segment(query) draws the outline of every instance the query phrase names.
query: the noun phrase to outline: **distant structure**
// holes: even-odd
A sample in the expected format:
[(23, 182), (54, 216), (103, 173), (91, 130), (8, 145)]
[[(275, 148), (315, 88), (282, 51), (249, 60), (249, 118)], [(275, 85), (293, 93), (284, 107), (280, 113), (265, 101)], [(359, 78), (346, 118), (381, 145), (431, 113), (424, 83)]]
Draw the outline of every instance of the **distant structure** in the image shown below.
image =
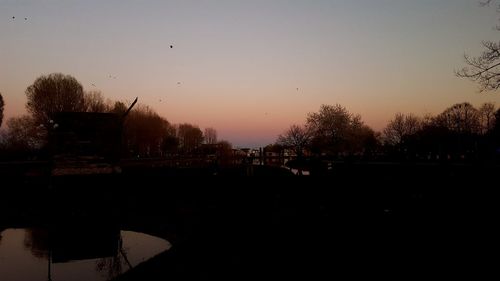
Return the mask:
[(122, 133), (124, 120), (137, 101), (137, 97), (132, 104), (124, 114), (110, 113), (70, 112), (63, 112), (56, 114), (54, 118), (53, 127), (49, 133), (49, 145), (51, 153), (53, 166), (51, 172), (52, 176), (72, 175), (95, 174), (106, 174), (119, 173), (121, 170), (118, 164), (121, 155)]

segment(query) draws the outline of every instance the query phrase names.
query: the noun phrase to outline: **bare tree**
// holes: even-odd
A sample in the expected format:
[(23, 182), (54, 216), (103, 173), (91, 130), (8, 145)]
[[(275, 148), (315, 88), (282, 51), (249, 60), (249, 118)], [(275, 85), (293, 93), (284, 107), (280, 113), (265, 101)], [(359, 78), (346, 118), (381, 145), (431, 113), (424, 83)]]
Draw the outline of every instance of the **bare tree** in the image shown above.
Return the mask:
[(348, 138), (351, 121), (352, 117), (345, 107), (338, 104), (334, 106), (326, 105), (322, 105), (318, 113), (309, 113), (307, 119), (307, 126), (312, 129), (315, 147), (317, 147), (322, 150), (327, 149), (333, 152), (339, 152), (342, 148), (343, 144)]
[(88, 112), (95, 112), (99, 113), (112, 111), (111, 110), (111, 106), (108, 105), (105, 101), (103, 96), (100, 91), (89, 91), (84, 93), (84, 97), (85, 111)]
[(85, 111), (85, 104), (83, 88), (81, 84), (72, 76), (59, 73), (53, 73), (46, 76), (41, 76), (35, 80), (35, 82), (26, 89), (27, 101), (26, 107), (36, 123), (45, 125), (45, 127), (48, 127), (55, 113), (60, 112), (72, 112)]
[(126, 112), (128, 108), (127, 107), (124, 103), (120, 101), (116, 101), (113, 106), (112, 106), (110, 111), (114, 113), (120, 114), (122, 115)]
[[(466, 66), (456, 72), (457, 77), (467, 78), (478, 83), (480, 86), (480, 92), (489, 91), (497, 91), (500, 87), (500, 42), (490, 41), (483, 41), (482, 43), (484, 50), (480, 55), (475, 57), (465, 54), (464, 58)], [(497, 0), (484, 0), (479, 3), (484, 6), (489, 5)], [(500, 30), (500, 26), (496, 26), (497, 30)]]
[(3, 118), (4, 114), (3, 116), (4, 106), (5, 104), (2, 96), (0, 92), (0, 127), (1, 127), (3, 119)]
[(203, 134), (199, 127), (197, 126), (185, 123), (186, 124), (180, 124), (178, 128), (178, 132), (177, 133), (181, 149), (185, 152), (191, 152), (197, 148), (202, 144), (203, 140)]
[(169, 125), (166, 130), (161, 145), (162, 152), (169, 154), (173, 153), (177, 151), (179, 145), (179, 141), (176, 134), (176, 127), (172, 125)]
[(364, 126), (360, 115), (354, 115), (348, 112), (346, 108), (338, 104), (334, 106), (328, 105), (322, 105), (318, 113), (309, 113), (307, 119), (307, 127), (310, 128), (313, 135), (312, 144), (315, 150), (328, 150), (333, 153), (346, 152), (350, 153), (355, 152), (357, 145), (355, 145), (356, 140), (355, 138), (359, 135), (359, 131), (363, 130)]
[(283, 134), (279, 136), (277, 141), (280, 145), (293, 148), (293, 149), (296, 154), (298, 158), (302, 157), (304, 150), (310, 143), (312, 136), (311, 131), (306, 127), (297, 125), (293, 125), (288, 129)]
[(481, 55), (477, 57), (472, 57), (466, 54), (464, 55), (464, 59), (467, 66), (456, 72), (456, 76), (464, 78), (468, 78), (480, 84), (480, 92), (489, 91), (494, 91), (500, 89), (500, 42), (484, 41), (482, 43), (485, 49)]
[(495, 122), (495, 115), (496, 111), (495, 106), (493, 103), (489, 102), (490, 103), (485, 103), (479, 108), (478, 115), (479, 113), (480, 130), (481, 134), (485, 134), (489, 131), (493, 129)]
[(420, 119), (412, 114), (407, 114), (397, 113), (393, 120), (389, 121), (387, 126), (383, 132), (385, 142), (391, 145), (402, 145), (405, 139), (409, 136), (413, 135), (420, 129), (421, 125)]
[(217, 133), (216, 129), (212, 128), (206, 128), (204, 131), (204, 139), (206, 144), (216, 144), (217, 142)]
[(377, 149), (380, 144), (378, 138), (380, 133), (376, 132), (368, 126), (364, 124), (354, 130), (351, 137), (351, 144), (349, 148), (348, 152), (353, 154), (357, 153), (366, 156), (374, 155), (373, 154)]
[[(162, 155), (164, 143), (164, 139), (168, 134), (171, 127), (170, 123), (165, 119), (157, 114), (154, 110), (145, 105), (139, 104), (127, 117), (124, 126), (124, 143), (128, 152), (132, 152), (135, 156), (139, 155), (144, 156), (158, 156)], [(124, 108), (122, 107), (123, 103), (115, 103), (115, 109), (117, 113), (121, 113)]]
[(26, 115), (22, 115), (24, 116), (10, 118), (7, 122), (7, 131), (5, 139), (6, 144), (8, 149), (15, 151), (26, 151), (34, 149), (38, 149), (42, 147), (45, 143), (46, 139), (46, 129), (41, 125), (34, 122), (33, 117)]
[[(488, 6), (492, 3), (496, 2), (496, 0), (482, 0), (480, 1), (479, 2), (480, 6)], [(500, 4), (499, 7), (497, 8), (500, 8)]]
[(479, 117), (479, 113), (477, 109), (473, 107), (470, 103), (465, 102), (465, 103), (456, 104), (450, 107), (438, 116), (438, 120), (439, 118), (449, 130), (459, 133), (479, 133), (480, 127)]

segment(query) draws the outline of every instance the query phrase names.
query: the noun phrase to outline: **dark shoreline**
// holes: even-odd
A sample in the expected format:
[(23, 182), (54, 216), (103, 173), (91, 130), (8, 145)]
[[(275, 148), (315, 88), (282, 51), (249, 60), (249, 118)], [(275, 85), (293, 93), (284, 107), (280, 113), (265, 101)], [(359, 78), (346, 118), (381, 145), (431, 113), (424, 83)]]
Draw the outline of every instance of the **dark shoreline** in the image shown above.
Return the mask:
[(129, 271), (116, 280), (230, 280), (273, 278), (280, 280), (296, 277), (311, 280), (339, 277), (346, 273), (385, 277), (418, 277), (443, 276), (472, 269), (472, 265), (482, 262), (484, 268), (491, 262), (485, 253), (494, 253), (492, 244), (498, 233), (494, 224), (499, 207), (495, 181), (499, 170), (497, 166), (437, 165), (361, 165), (337, 166), (332, 175), (315, 177), (279, 176), (212, 176), (194, 173), (172, 175), (164, 170), (147, 168), (128, 171), (117, 177), (75, 177), (61, 178), (49, 191), (32, 182), (7, 186), (2, 184), (3, 193), (0, 199), (0, 226), (46, 224), (55, 218), (61, 221), (87, 221), (112, 222), (122, 228), (154, 235), (167, 239), (173, 244), (172, 249)]

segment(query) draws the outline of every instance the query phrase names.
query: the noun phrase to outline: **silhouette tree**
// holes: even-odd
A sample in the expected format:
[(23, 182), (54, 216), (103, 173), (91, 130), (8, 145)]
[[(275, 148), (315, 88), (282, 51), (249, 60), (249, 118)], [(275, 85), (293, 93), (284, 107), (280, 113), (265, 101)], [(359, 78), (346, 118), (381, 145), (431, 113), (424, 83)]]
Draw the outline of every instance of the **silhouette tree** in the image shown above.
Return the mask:
[[(473, 57), (467, 54), (464, 55), (464, 58), (466, 66), (456, 72), (457, 77), (467, 78), (478, 83), (480, 86), (480, 92), (487, 91), (497, 91), (500, 87), (500, 42), (488, 41), (483, 41), (482, 43), (484, 50), (479, 56)], [(483, 0), (485, 1), (480, 1), (481, 5), (489, 5), (497, 0)], [(500, 25), (495, 28), (500, 31)]]
[(127, 107), (124, 103), (120, 101), (116, 101), (112, 107), (111, 112), (122, 115), (126, 112), (128, 108)]
[(289, 129), (284, 132), (284, 134), (278, 136), (278, 147), (282, 146), (285, 147), (292, 148), (297, 156), (296, 161), (289, 161), (287, 164), (294, 168), (298, 168), (297, 174), (302, 176), (302, 170), (305, 163), (303, 157), (304, 151), (310, 144), (312, 138), (312, 134), (310, 128), (300, 126), (294, 124), (289, 127)]
[(449, 159), (456, 160), (470, 159), (476, 155), (480, 146), (479, 144), (481, 128), (480, 124), (479, 111), (470, 104), (468, 103), (460, 103), (449, 107), (433, 119), (433, 127), (436, 128), (441, 136), (437, 138), (438, 134), (435, 134), (433, 138), (436, 143), (440, 143), (439, 151)]
[(492, 130), (495, 123), (495, 112), (496, 114), (495, 106), (493, 103), (489, 102), (490, 103), (485, 103), (480, 107), (478, 112), (479, 114), (480, 129), (480, 133), (484, 135), (485, 134)]
[(470, 103), (465, 102), (465, 103), (456, 104), (448, 108), (442, 113), (438, 117), (438, 121), (443, 122), (446, 127), (451, 131), (458, 133), (465, 134), (479, 133), (480, 129), (479, 113), (477, 109), (473, 107)]
[(44, 125), (46, 129), (50, 127), (50, 122), (53, 118), (54, 114), (60, 112), (74, 112), (85, 111), (85, 99), (82, 85), (72, 76), (59, 73), (53, 73), (46, 76), (43, 75), (36, 79), (35, 82), (26, 89), (27, 101), (26, 107), (36, 123)]
[(415, 134), (420, 128), (420, 119), (412, 114), (407, 114), (397, 113), (393, 120), (389, 121), (387, 126), (383, 132), (385, 142), (391, 145), (395, 145), (401, 147), (405, 139), (410, 136)]
[[(170, 124), (167, 120), (160, 116), (152, 109), (144, 105), (138, 105), (126, 118), (124, 126), (124, 140), (125, 147), (128, 152), (133, 152), (134, 155), (148, 156), (160, 156), (162, 153), (162, 147), (164, 143), (164, 139), (172, 129)], [(120, 103), (115, 103), (115, 109), (120, 112), (122, 108)]]
[(32, 117), (27, 115), (24, 115), (20, 117), (14, 117), (7, 120), (7, 131), (5, 139), (7, 149), (13, 151), (29, 151), (41, 148), (45, 144), (46, 138), (46, 130), (40, 125), (37, 126)]
[(494, 124), (492, 130), (492, 134), (494, 138), (497, 145), (500, 145), (500, 109), (498, 109), (495, 113), (495, 119)]
[(170, 130), (167, 130), (167, 133), (163, 139), (162, 144), (162, 151), (167, 153), (168, 154), (172, 154), (176, 152), (177, 152), (179, 145), (179, 140), (175, 134), (175, 128), (173, 133), (170, 132)]
[(180, 147), (184, 152), (188, 153), (192, 152), (196, 149), (202, 144), (203, 140), (203, 134), (199, 127), (191, 124), (183, 123), (185, 124), (180, 124), (177, 131)]
[(3, 116), (4, 106), (5, 104), (2, 96), (0, 92), (0, 127), (1, 127), (3, 120), (3, 118), (4, 114)]
[(366, 157), (370, 157), (379, 149), (380, 143), (379, 139), (380, 139), (379, 133), (376, 133), (373, 129), (366, 125), (362, 125), (361, 127), (353, 131), (353, 135), (351, 136), (352, 142), (350, 152), (353, 153), (362, 153)]
[(292, 148), (296, 154), (299, 160), (302, 158), (305, 147), (306, 148), (309, 146), (312, 138), (312, 132), (307, 127), (303, 126), (296, 125), (292, 125), (283, 134), (278, 136), (277, 143), (283, 146)]
[(217, 142), (217, 131), (213, 128), (205, 128), (204, 133), (204, 139), (206, 144), (216, 144)]
[(443, 122), (442, 118), (437, 116), (427, 115), (420, 119), (420, 127), (419, 131), (415, 134), (415, 139), (418, 140), (418, 145), (415, 146), (416, 152), (421, 155), (422, 155), (428, 159), (439, 160), (444, 160), (450, 149), (450, 131), (447, 126), (446, 122)]
[(106, 103), (103, 96), (100, 91), (89, 91), (84, 93), (84, 111), (89, 112), (98, 112), (96, 113), (110, 112), (112, 109), (110, 105)]
[(360, 140), (356, 139), (360, 134), (360, 131), (365, 129), (360, 115), (354, 115), (348, 112), (346, 108), (338, 104), (334, 106), (328, 105), (322, 105), (318, 113), (309, 113), (307, 119), (307, 125), (310, 129), (313, 135), (311, 142), (312, 150), (316, 152), (324, 152), (332, 154), (347, 153), (352, 154), (360, 151), (356, 151), (359, 146), (355, 144)]

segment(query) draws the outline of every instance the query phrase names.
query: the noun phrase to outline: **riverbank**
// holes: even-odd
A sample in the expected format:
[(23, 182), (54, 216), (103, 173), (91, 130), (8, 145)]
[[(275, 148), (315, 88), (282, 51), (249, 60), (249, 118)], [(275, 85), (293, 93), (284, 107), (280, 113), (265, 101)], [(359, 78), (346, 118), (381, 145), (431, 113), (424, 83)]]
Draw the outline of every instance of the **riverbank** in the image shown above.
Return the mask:
[(335, 166), (332, 174), (319, 177), (276, 176), (260, 177), (235, 176), (217, 177), (206, 175), (188, 176), (173, 176), (161, 169), (130, 170), (117, 177), (73, 177), (61, 178), (48, 190), (30, 184), (3, 185), (0, 200), (0, 224), (9, 227), (22, 224), (47, 224), (56, 219), (61, 222), (95, 221), (113, 223), (124, 229), (147, 233), (167, 239), (172, 245), (172, 249), (122, 275), (116, 280), (237, 280), (270, 278), (281, 280), (297, 277), (309, 280), (340, 278), (346, 272), (354, 276), (365, 275), (404, 279), (437, 276), (466, 271), (480, 261), (484, 268), (491, 264), (486, 253), (494, 254), (491, 244), (498, 233), (494, 224), (498, 210), (495, 180), (497, 167), (380, 165)]

